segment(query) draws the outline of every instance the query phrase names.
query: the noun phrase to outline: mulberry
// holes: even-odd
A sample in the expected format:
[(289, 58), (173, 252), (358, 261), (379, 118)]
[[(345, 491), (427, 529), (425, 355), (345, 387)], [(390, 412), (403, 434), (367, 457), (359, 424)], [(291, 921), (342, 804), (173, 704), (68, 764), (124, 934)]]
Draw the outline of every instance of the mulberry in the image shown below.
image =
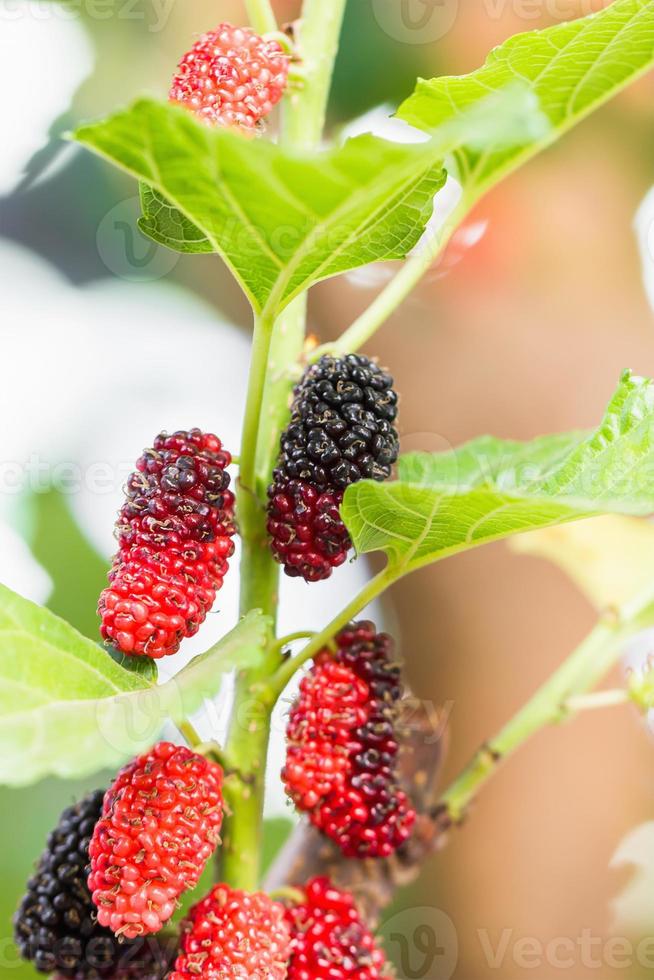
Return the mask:
[(384, 954), (360, 916), (352, 895), (337, 889), (327, 878), (315, 878), (304, 889), (305, 901), (287, 908), (287, 920), (291, 928), (291, 955), (288, 972), (288, 980), (390, 980), (392, 973), (386, 962)]
[(110, 586), (102, 593), (99, 603), (102, 637), (125, 654), (147, 656), (156, 659), (176, 653), (183, 638), (194, 635), (206, 618), (222, 585), (234, 547), (234, 496), (229, 489), (230, 478), (225, 469), (232, 460), (216, 436), (195, 430), (158, 435), (153, 448), (144, 452), (126, 486), (127, 499), (120, 512), (117, 532), (119, 547), (109, 578)]
[(170, 100), (187, 108), (208, 124), (235, 127), (248, 131), (252, 131), (282, 98), (288, 82), (289, 60), (277, 40), (262, 38), (249, 28), (239, 28), (223, 22), (217, 29), (203, 35), (181, 61), (170, 92)]
[(291, 710), (287, 734), (288, 743), (286, 762), (282, 775), (287, 791), (300, 811), (306, 812), (315, 826), (338, 844), (344, 855), (350, 857), (387, 857), (408, 839), (415, 820), (415, 814), (404, 791), (400, 789), (395, 770), (399, 746), (394, 731), (395, 707), (402, 693), (399, 667), (393, 662), (393, 642), (387, 634), (377, 634), (372, 623), (363, 622), (350, 625), (336, 638), (337, 652), (322, 651), (301, 684), (299, 697)]
[(388, 478), (399, 453), (399, 438), (395, 427), (398, 399), (391, 376), (365, 357), (352, 354), (342, 358), (324, 356), (307, 370), (295, 392), (290, 423), (281, 438), (280, 455), (269, 491), (268, 526), (274, 556), (290, 577), (302, 577), (309, 582), (327, 579), (346, 559), (351, 542), (339, 511), (345, 489), (362, 478), (382, 481)]
[(22, 957), (32, 963), (37, 971), (75, 980), (161, 980), (169, 969), (170, 958), (165, 949), (152, 939), (142, 939), (129, 943), (119, 942), (111, 932), (98, 924), (95, 910), (87, 884), (90, 838), (102, 812), (103, 792), (97, 791), (65, 810), (49, 839), (14, 920), (15, 941)]
[(184, 747), (161, 743), (125, 767), (105, 795), (102, 816), (95, 828), (90, 845), (91, 871), (88, 881), (99, 923), (118, 935), (132, 938), (158, 932), (174, 913), (178, 899), (185, 890), (195, 887), (218, 843), (223, 815), (222, 768)]
[(283, 906), (261, 893), (251, 894), (231, 889), (225, 885), (217, 885), (207, 897), (192, 909), (184, 926), (181, 945), (182, 951), (169, 980), (194, 980), (200, 976), (214, 980), (233, 980), (238, 977), (254, 980), (285, 980), (290, 952), (290, 928), (286, 920)]

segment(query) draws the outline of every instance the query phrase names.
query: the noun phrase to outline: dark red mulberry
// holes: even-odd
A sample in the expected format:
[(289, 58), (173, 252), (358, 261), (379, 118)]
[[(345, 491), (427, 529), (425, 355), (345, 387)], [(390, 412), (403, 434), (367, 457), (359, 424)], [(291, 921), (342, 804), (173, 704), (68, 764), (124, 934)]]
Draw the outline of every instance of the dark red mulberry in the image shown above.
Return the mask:
[(232, 460), (216, 436), (195, 429), (157, 437), (153, 448), (144, 452), (126, 486), (127, 499), (121, 510), (117, 527), (119, 550), (109, 577), (110, 584), (100, 598), (101, 633), (104, 639), (126, 654), (148, 656), (156, 659), (176, 653), (183, 638), (194, 635), (206, 618), (222, 585), (234, 547), (234, 496), (229, 489), (230, 478), (226, 468)]
[(399, 453), (399, 438), (395, 427), (398, 399), (391, 376), (364, 356), (352, 354), (342, 358), (325, 356), (308, 368), (295, 391), (290, 424), (282, 436), (278, 462), (269, 491), (268, 527), (274, 555), (289, 576), (314, 581), (328, 578), (334, 569), (345, 561), (352, 542), (338, 513), (345, 489), (361, 479), (386, 480)]
[(373, 624), (362, 622), (346, 628), (336, 639), (337, 651), (324, 650), (316, 658), (312, 668), (302, 681), (299, 697), (291, 710), (287, 734), (288, 742), (286, 763), (282, 776), (289, 794), (299, 809), (309, 814), (312, 824), (336, 842), (347, 857), (387, 857), (408, 839), (415, 820), (415, 814), (404, 791), (397, 785), (396, 764), (399, 747), (395, 735), (396, 705), (402, 693), (400, 671), (393, 658), (393, 642), (387, 634), (377, 634)]
[(287, 908), (287, 920), (291, 928), (291, 955), (288, 971), (288, 980), (391, 980), (393, 974), (380, 947), (359, 914), (353, 896), (338, 889), (327, 878), (316, 878), (309, 882), (304, 891), (305, 901)]
[(98, 924), (87, 881), (90, 841), (95, 825), (102, 815), (103, 793), (99, 790), (65, 810), (49, 839), (14, 920), (15, 941), (22, 957), (30, 961), (39, 972), (73, 980), (162, 980), (170, 967), (171, 951), (151, 938), (120, 943), (112, 932)]

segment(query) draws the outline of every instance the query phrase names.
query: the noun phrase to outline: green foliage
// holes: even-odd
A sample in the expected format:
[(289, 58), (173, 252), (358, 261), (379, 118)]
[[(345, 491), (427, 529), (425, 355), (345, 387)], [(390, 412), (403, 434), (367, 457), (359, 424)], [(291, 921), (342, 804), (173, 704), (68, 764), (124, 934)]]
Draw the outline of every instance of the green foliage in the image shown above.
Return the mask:
[(127, 110), (98, 123), (80, 127), (75, 138), (137, 177), (156, 193), (145, 196), (146, 213), (141, 228), (161, 243), (188, 251), (216, 251), (224, 257), (255, 308), (280, 309), (312, 283), (375, 260), (403, 257), (417, 242), (432, 211), (432, 199), (445, 180), (440, 162), (422, 146), (400, 146), (368, 136), (353, 140), (340, 149), (308, 158), (291, 155), (272, 143), (206, 127), (178, 107), (142, 99)]
[(121, 763), (126, 758), (150, 745), (167, 719), (179, 722), (200, 708), (204, 700), (216, 694), (223, 674), (235, 667), (257, 667), (263, 656), (266, 621), (258, 612), (250, 613), (236, 628), (208, 652), (194, 659), (173, 679), (160, 686), (151, 685), (145, 677), (121, 667), (99, 647), (56, 616), (0, 586), (0, 782), (22, 786), (50, 774), (66, 777), (86, 775)]
[(261, 867), (261, 874), (265, 875), (272, 865), (274, 860), (288, 840), (295, 826), (294, 821), (284, 817), (268, 818), (264, 824), (264, 831)]
[(396, 574), (402, 574), (455, 553), (521, 532), (607, 512), (648, 515), (654, 508), (654, 382), (625, 373), (598, 430), (586, 437), (576, 434), (545, 437), (526, 444), (487, 438), (478, 439), (454, 451), (436, 454), (411, 454), (400, 458), (399, 480), (384, 484), (364, 480), (346, 490), (342, 513), (358, 552), (385, 551)]
[(466, 145), (455, 153), (458, 175), (468, 196), (473, 200), (513, 169), (558, 137), (654, 65), (654, 4), (649, 0), (617, 0), (600, 13), (542, 30), (516, 35), (490, 53), (485, 65), (470, 75), (420, 80), (415, 92), (400, 108), (398, 115), (411, 124), (428, 132), (436, 132), (475, 104), (487, 99), (489, 92), (500, 90), (515, 81), (528, 85), (551, 124), (550, 131), (519, 146), (494, 145), (490, 139), (485, 147)]
[(453, 119), (425, 144), (396, 144), (368, 135), (349, 140), (342, 147), (311, 156), (293, 154), (268, 141), (254, 141), (224, 130), (211, 130), (176, 107), (143, 99), (105, 121), (80, 127), (74, 137), (140, 179), (143, 213), (140, 229), (160, 244), (185, 253), (218, 252), (224, 257), (256, 310), (265, 309), (274, 316), (314, 283), (374, 261), (404, 258), (418, 241), (433, 211), (433, 198), (446, 180), (441, 158), (463, 141), (482, 147), (489, 139), (507, 146), (544, 136), (549, 124), (539, 112), (532, 93), (515, 83)]
[(52, 488), (44, 493), (33, 493), (24, 502), (29, 529), (28, 540), (34, 557), (49, 575), (53, 583), (53, 589), (47, 603), (51, 611), (67, 621), (87, 637), (94, 639), (98, 636), (99, 620), (96, 612), (98, 597), (106, 584), (108, 568), (106, 560), (96, 552), (83, 534), (73, 518), (66, 495)]

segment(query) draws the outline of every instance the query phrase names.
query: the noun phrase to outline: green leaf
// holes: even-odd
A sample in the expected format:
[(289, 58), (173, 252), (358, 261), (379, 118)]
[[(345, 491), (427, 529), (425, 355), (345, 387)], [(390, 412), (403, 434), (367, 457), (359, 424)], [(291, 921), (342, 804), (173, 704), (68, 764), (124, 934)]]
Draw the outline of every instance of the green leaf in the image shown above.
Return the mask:
[(386, 484), (363, 480), (347, 489), (341, 511), (358, 552), (386, 551), (392, 574), (400, 575), (452, 554), (520, 532), (608, 512), (642, 515), (654, 512), (654, 383), (626, 372), (598, 430), (585, 438), (577, 433), (540, 438), (526, 444), (482, 437), (454, 451), (438, 454), (410, 454), (400, 459), (398, 480)]
[(256, 310), (279, 311), (311, 284), (373, 261), (403, 258), (417, 243), (433, 212), (433, 198), (445, 181), (441, 158), (463, 141), (494, 139), (507, 146), (541, 134), (548, 125), (526, 87), (514, 83), (451, 120), (433, 139), (418, 145), (392, 143), (369, 135), (350, 140), (344, 146), (311, 156), (292, 154), (272, 143), (205, 126), (180, 108), (144, 99), (103, 122), (82, 126), (74, 138), (140, 179), (144, 214), (140, 229), (159, 243), (184, 252), (218, 252), (225, 258)]
[(195, 254), (214, 253), (214, 247), (204, 233), (170, 203), (157, 191), (145, 184), (140, 183), (140, 194), (143, 216), (138, 222), (141, 232), (156, 242), (178, 252)]
[(22, 499), (21, 506), (23, 518), (27, 522), (26, 537), (35, 558), (51, 578), (54, 586), (46, 604), (51, 611), (67, 621), (86, 636), (94, 639), (99, 636), (99, 621), (97, 611), (97, 600), (107, 581), (107, 559), (96, 552), (76, 522), (70, 506), (70, 496), (52, 487), (44, 492), (31, 492)]
[(106, 767), (112, 768), (153, 743), (166, 719), (179, 722), (201, 707), (204, 699), (215, 696), (223, 674), (237, 666), (256, 667), (263, 656), (266, 622), (259, 612), (250, 613), (233, 631), (205, 654), (194, 659), (175, 678), (160, 686), (151, 685), (142, 675), (121, 668), (106, 652), (58, 617), (0, 586), (0, 782), (23, 786), (47, 775), (78, 778)]
[(267, 818), (264, 823), (261, 874), (265, 875), (288, 840), (296, 825), (291, 819), (283, 817)]
[(512, 548), (517, 553), (548, 560), (563, 570), (600, 613), (607, 609), (619, 610), (624, 619), (624, 609), (654, 584), (654, 524), (648, 520), (618, 515), (606, 515), (562, 526), (548, 528), (521, 535), (513, 541)]
[(310, 284), (371, 261), (403, 257), (416, 244), (432, 212), (434, 196), (445, 180), (440, 161), (422, 146), (404, 146), (365, 136), (349, 141), (344, 147), (309, 158), (290, 155), (273, 143), (205, 126), (179, 107), (144, 99), (104, 121), (80, 127), (74, 138), (131, 173), (156, 193), (146, 196), (142, 229), (160, 242), (187, 250), (214, 251), (222, 254), (257, 310), (273, 298), (274, 308), (281, 308)]
[(528, 85), (551, 124), (550, 130), (539, 137), (525, 140), (522, 146), (497, 145), (491, 135), (483, 148), (469, 142), (454, 154), (459, 177), (471, 201), (513, 169), (564, 133), (599, 106), (651, 68), (654, 63), (654, 4), (649, 0), (618, 0), (599, 13), (543, 30), (516, 35), (492, 52), (484, 66), (469, 75), (420, 80), (414, 94), (400, 106), (398, 115), (415, 127), (434, 133), (495, 91), (517, 80)]
[(153, 660), (148, 657), (140, 656), (129, 656), (113, 648), (109, 648), (106, 652), (110, 656), (112, 660), (124, 670), (128, 671), (137, 675), (149, 684), (157, 683), (158, 675), (157, 661)]

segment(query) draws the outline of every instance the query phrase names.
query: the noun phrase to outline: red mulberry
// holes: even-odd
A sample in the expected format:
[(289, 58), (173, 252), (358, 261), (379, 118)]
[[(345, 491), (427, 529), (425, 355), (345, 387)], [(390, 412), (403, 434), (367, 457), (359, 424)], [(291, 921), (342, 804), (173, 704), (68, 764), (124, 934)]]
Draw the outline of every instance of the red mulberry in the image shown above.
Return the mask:
[(32, 963), (38, 972), (77, 980), (161, 980), (169, 969), (170, 955), (152, 939), (141, 939), (128, 943), (118, 941), (113, 933), (99, 925), (87, 883), (90, 838), (102, 811), (103, 793), (99, 791), (90, 794), (79, 803), (65, 810), (49, 839), (14, 920), (15, 941), (22, 957)]
[(195, 980), (200, 977), (210, 980), (232, 980), (239, 977), (251, 980), (285, 980), (290, 952), (290, 928), (286, 921), (284, 907), (261, 893), (250, 894), (219, 885), (202, 901), (193, 908), (183, 928), (181, 954), (178, 958), (175, 971), (170, 975), (169, 980)]
[(401, 695), (400, 670), (393, 660), (393, 643), (387, 634), (377, 634), (373, 625), (365, 622), (351, 625), (338, 636), (336, 655), (327, 650), (318, 655), (311, 670), (302, 681), (299, 696), (291, 711), (287, 734), (288, 742), (286, 763), (282, 776), (289, 794), (299, 809), (309, 814), (311, 823), (336, 842), (347, 857), (387, 857), (409, 837), (416, 816), (407, 797), (399, 787), (395, 771), (398, 746), (394, 731), (395, 706)]
[(118, 935), (133, 938), (158, 931), (173, 914), (178, 899), (185, 890), (196, 886), (204, 868), (218, 844), (223, 815), (222, 768), (183, 747), (161, 743), (123, 769), (105, 796), (102, 817), (95, 828), (89, 849), (91, 868), (88, 884), (97, 910), (98, 922)]
[(305, 888), (305, 901), (287, 909), (287, 920), (291, 928), (291, 955), (288, 972), (288, 980), (390, 980), (392, 972), (386, 963), (385, 955), (361, 918), (351, 895), (338, 889), (327, 878), (315, 878)]
[(277, 40), (262, 38), (249, 28), (240, 28), (224, 23), (214, 30), (203, 35), (181, 61), (170, 92), (170, 100), (186, 107), (208, 124), (235, 127), (247, 130), (253, 130), (282, 98), (288, 82), (289, 60)]
[(109, 578), (110, 584), (99, 599), (102, 637), (125, 654), (146, 656), (156, 659), (176, 653), (183, 638), (194, 635), (206, 618), (222, 585), (234, 547), (234, 497), (229, 488), (230, 478), (225, 469), (232, 460), (216, 436), (195, 430), (158, 435), (153, 448), (144, 452), (126, 486), (127, 499), (120, 512), (117, 530), (119, 548)]
[(281, 438), (280, 455), (269, 491), (268, 526), (274, 556), (290, 577), (301, 577), (310, 582), (328, 578), (346, 559), (351, 543), (339, 512), (345, 488), (362, 479), (386, 480), (399, 453), (399, 438), (395, 427), (398, 400), (392, 377), (367, 358), (359, 355), (349, 355), (343, 358), (323, 357), (308, 369), (295, 392), (290, 424)]

